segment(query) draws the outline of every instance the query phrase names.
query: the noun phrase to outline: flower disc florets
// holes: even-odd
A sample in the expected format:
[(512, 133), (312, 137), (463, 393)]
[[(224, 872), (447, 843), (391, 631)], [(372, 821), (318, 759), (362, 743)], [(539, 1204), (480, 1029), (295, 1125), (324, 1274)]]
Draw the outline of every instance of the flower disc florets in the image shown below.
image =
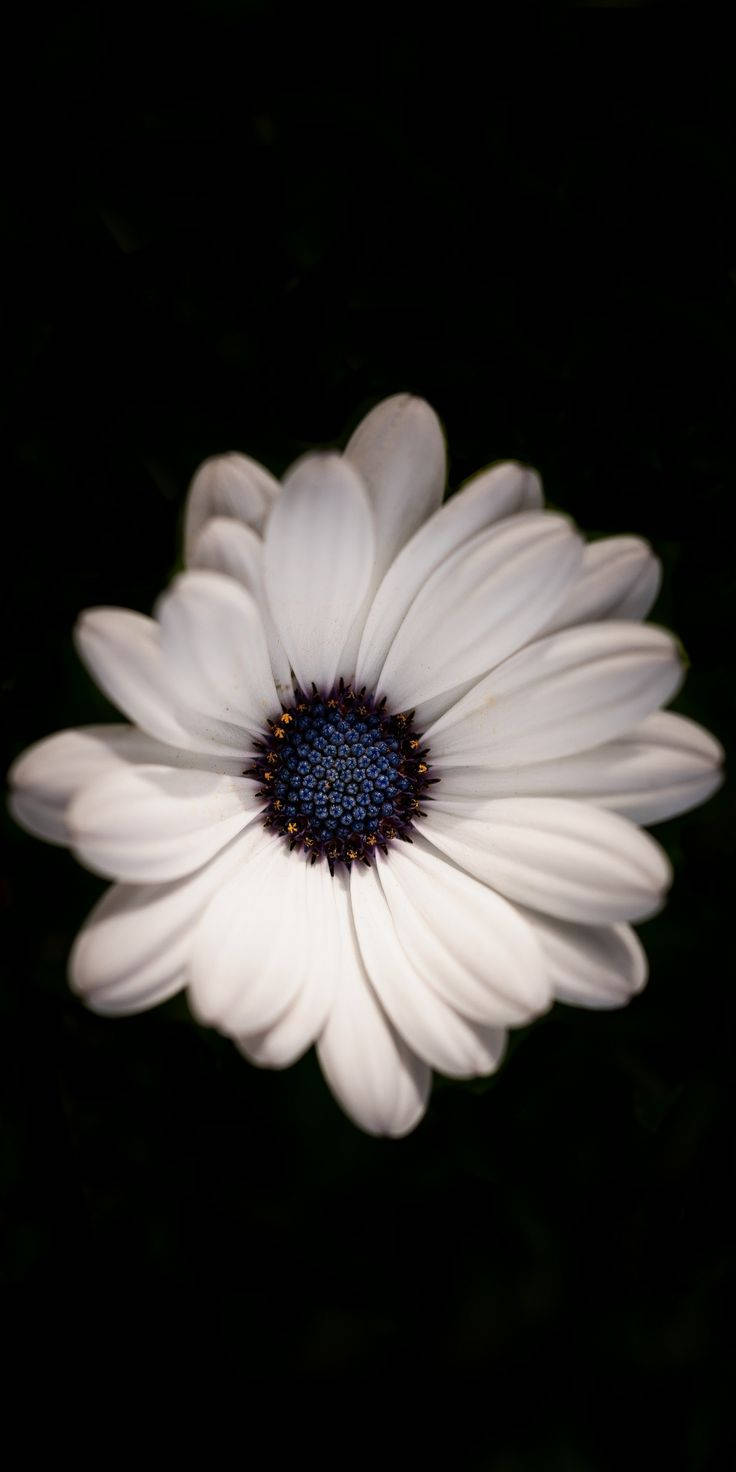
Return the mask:
[(377, 847), (386, 852), (388, 843), (395, 838), (407, 839), (415, 816), (424, 816), (421, 804), (431, 781), (427, 750), (412, 725), (413, 712), (394, 714), (386, 711), (384, 699), (376, 704), (363, 688), (358, 693), (342, 681), (329, 695), (297, 693), (295, 703), (269, 724), (262, 740), (254, 743), (258, 754), (245, 772), (262, 783), (259, 795), (267, 801), (265, 825), (285, 836), (291, 849), (301, 849), (314, 862), (324, 854), (333, 873), (335, 863), (371, 862)]

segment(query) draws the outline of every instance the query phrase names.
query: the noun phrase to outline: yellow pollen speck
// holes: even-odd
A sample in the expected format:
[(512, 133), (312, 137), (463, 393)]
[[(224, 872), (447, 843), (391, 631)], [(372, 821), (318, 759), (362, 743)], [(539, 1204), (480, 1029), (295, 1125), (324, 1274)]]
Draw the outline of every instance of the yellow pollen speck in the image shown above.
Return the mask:
[(417, 769), (420, 774), (427, 772), (427, 764), (422, 762), (418, 764), (418, 769)]
[(276, 727), (273, 732), (273, 735), (278, 739), (284, 739), (284, 731), (278, 727)]
[(273, 780), (274, 774), (272, 771), (266, 771), (264, 774), (264, 780), (268, 781)]
[(377, 839), (375, 834), (371, 834), (366, 836), (365, 841), (367, 845), (373, 846), (377, 843)]
[(347, 856), (350, 860), (354, 860), (358, 858), (358, 850), (352, 848), (347, 851)]
[(270, 764), (275, 764), (278, 760), (277, 754), (274, 752), (270, 752), (267, 757), (267, 762)]
[(418, 748), (419, 744), (418, 739), (412, 739), (409, 743), (409, 747), (414, 750)]
[(280, 811), (283, 805), (280, 799), (275, 799), (273, 805), (275, 810)]
[(282, 724), (288, 724), (293, 721), (293, 717), (289, 712), (284, 712), (279, 719)]
[(287, 831), (291, 834), (295, 834), (298, 830), (298, 826), (296, 822), (290, 821), (287, 825)]

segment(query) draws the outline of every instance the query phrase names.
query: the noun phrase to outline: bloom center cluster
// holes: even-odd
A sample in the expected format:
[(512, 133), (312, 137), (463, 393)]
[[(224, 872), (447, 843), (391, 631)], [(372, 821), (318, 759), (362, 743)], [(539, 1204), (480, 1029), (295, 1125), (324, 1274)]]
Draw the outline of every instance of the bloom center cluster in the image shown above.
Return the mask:
[(358, 693), (342, 682), (328, 697), (315, 691), (308, 697), (298, 693), (294, 704), (272, 723), (257, 746), (257, 757), (246, 774), (258, 777), (267, 806), (266, 824), (284, 835), (293, 849), (299, 847), (316, 858), (325, 853), (331, 870), (338, 860), (350, 865), (355, 860), (369, 862), (376, 848), (385, 849), (389, 839), (407, 837), (414, 818), (421, 812), (420, 800), (430, 782), (427, 754), (413, 728), (411, 713), (389, 714), (383, 701), (376, 705), (363, 689)]

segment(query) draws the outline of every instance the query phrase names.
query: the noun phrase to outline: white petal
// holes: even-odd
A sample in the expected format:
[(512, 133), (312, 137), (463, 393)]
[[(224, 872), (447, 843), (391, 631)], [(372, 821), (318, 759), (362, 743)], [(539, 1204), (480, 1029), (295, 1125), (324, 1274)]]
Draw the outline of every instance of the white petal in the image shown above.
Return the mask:
[(488, 767), (513, 767), (579, 752), (612, 739), (672, 697), (684, 676), (676, 641), (662, 629), (626, 622), (605, 622), (563, 631), (531, 644), (488, 675), (424, 733), (434, 758), (443, 768), (481, 761)]
[(589, 923), (642, 919), (659, 911), (672, 876), (669, 864), (658, 843), (621, 816), (578, 802), (542, 797), (473, 801), (466, 799), (432, 801), (431, 815), (417, 825), (429, 841), (469, 873), (522, 904), (559, 917)]
[[(152, 618), (125, 609), (99, 607), (86, 610), (79, 619), (75, 631), (75, 642), (79, 654), (97, 684), (115, 706), (138, 726), (152, 736), (175, 747), (197, 749), (197, 739), (176, 716), (176, 697), (161, 658), (159, 627)], [(206, 742), (200, 741), (200, 748), (208, 749)]]
[(61, 731), (39, 741), (22, 753), (13, 764), (8, 775), (13, 791), (10, 802), (11, 810), (21, 824), (36, 835), (49, 841), (67, 845), (71, 840), (65, 818), (67, 805), (83, 787), (105, 773), (122, 766), (141, 763), (200, 767), (206, 770), (229, 770), (232, 776), (242, 770), (242, 760), (227, 763), (225, 759), (184, 751), (164, 745), (134, 727), (110, 724)]
[(228, 516), (240, 521), (260, 532), (279, 489), (278, 483), (263, 466), (246, 456), (236, 453), (212, 457), (204, 462), (195, 474), (189, 489), (185, 513), (185, 554), (188, 561), (196, 538), (207, 520), (215, 516)]
[(189, 560), (189, 566), (223, 573), (235, 579), (253, 596), (261, 614), (276, 688), (281, 702), (288, 705), (293, 697), (289, 662), (278, 635), (265, 595), (263, 575), (263, 541), (250, 527), (226, 517), (215, 517), (207, 522), (194, 542)]
[(37, 836), (64, 845), (70, 841), (65, 815), (69, 801), (85, 784), (131, 760), (135, 761), (140, 750), (142, 760), (152, 760), (150, 752), (160, 753), (169, 749), (131, 727), (111, 725), (61, 731), (39, 741), (22, 753), (10, 769), (9, 780), (13, 793), (9, 806), (17, 820)]
[(341, 938), (339, 982), (327, 1023), (318, 1041), (317, 1052), (322, 1071), (333, 1093), (343, 1109), (358, 1126), (371, 1134), (397, 1137), (410, 1133), (426, 1111), (431, 1081), (430, 1069), (410, 1051), (391, 1025), (373, 992), (362, 962), (355, 937), (346, 882), (337, 875), (334, 884), (339, 885)]
[[(320, 891), (308, 864), (301, 855), (290, 853), (282, 838), (272, 834), (272, 841), (253, 863), (238, 871), (217, 893), (201, 919), (196, 936), (191, 965), (191, 1001), (198, 1018), (237, 1039), (269, 1031), (296, 1004), (305, 986), (312, 986), (322, 958), (313, 940), (311, 908)], [(334, 985), (334, 976), (329, 976), (326, 983)]]
[(261, 805), (255, 797), (257, 784), (246, 778), (225, 776), (196, 770), (144, 765), (113, 770), (85, 787), (69, 806), (67, 817), (75, 855), (93, 871), (107, 877), (135, 883), (156, 883), (178, 878), (202, 866), (261, 813)]
[(542, 946), (556, 1000), (597, 1010), (623, 1006), (645, 986), (648, 971), (646, 955), (634, 931), (628, 925), (590, 926), (573, 924), (529, 911), (524, 911)]
[(242, 728), (254, 734), (261, 732), (267, 719), (279, 714), (280, 706), (274, 682), (261, 618), (254, 598), (232, 579), (220, 573), (199, 570), (182, 573), (157, 603), (156, 611), (161, 627), (161, 651), (173, 684), (185, 695), (187, 705), (233, 730), (232, 745), (243, 746)]
[(290, 855), (291, 863), (301, 863), (306, 871), (306, 896), (307, 928), (303, 937), (294, 937), (294, 942), (302, 945), (303, 951), (300, 989), (284, 1012), (270, 1029), (238, 1038), (238, 1046), (249, 1060), (261, 1066), (280, 1068), (290, 1065), (308, 1049), (324, 1028), (339, 980), (339, 920), (336, 901), (336, 889), (326, 864), (309, 865), (298, 855)]
[(138, 726), (155, 738), (178, 749), (222, 755), (228, 760), (242, 748), (242, 728), (196, 711), (187, 705), (186, 692), (178, 688), (162, 655), (160, 626), (155, 620), (125, 609), (95, 608), (84, 612), (76, 625), (75, 636), (78, 651), (96, 682), (112, 702)]
[(565, 797), (588, 802), (614, 811), (638, 823), (649, 824), (665, 820), (705, 802), (720, 786), (724, 777), (720, 765), (723, 753), (717, 741), (693, 722), (669, 712), (657, 712), (616, 740), (569, 757), (502, 769), (487, 765), (481, 756), (466, 765), (444, 769), (441, 760), (432, 771), (442, 779), (437, 797), (490, 797), (535, 796)]
[(414, 599), (429, 577), (454, 552), (476, 534), (504, 517), (541, 506), (541, 485), (535, 472), (514, 462), (505, 462), (481, 473), (466, 484), (426, 522), (420, 526), (389, 567), (372, 603), (361, 641), (356, 670), (356, 685), (375, 685), (393, 640)]
[(477, 535), (451, 555), (430, 577), (416, 597), (391, 645), (376, 688), (394, 708), (404, 709), (458, 686), (459, 682), (478, 677), (523, 645), (549, 616), (565, 590), (582, 554), (582, 545), (564, 518), (542, 512), (527, 512), (508, 519)]
[(156, 979), (145, 986), (136, 984), (136, 979), (132, 978), (124, 989), (113, 986), (109, 988), (99, 988), (89, 999), (81, 998), (92, 1011), (102, 1016), (113, 1017), (142, 1013), (158, 1006), (185, 989), (187, 982), (187, 972), (182, 969)]
[(371, 602), (382, 577), (401, 548), (441, 503), (446, 477), (446, 456), (444, 439), (437, 416), (424, 400), (405, 394), (400, 394), (383, 401), (363, 419), (348, 444), (344, 455), (359, 472), (369, 493), (376, 532), (376, 549), (372, 575), (361, 605), (355, 615), (342, 655), (343, 669), (352, 674)]
[(345, 459), (332, 453), (307, 455), (289, 471), (268, 522), (265, 545), (265, 587), (272, 615), (293, 669), (302, 688), (309, 693), (312, 682), (325, 692), (332, 687), (340, 670), (341, 655), (354, 618), (361, 605), (371, 576), (374, 557), (374, 530), (367, 493), (357, 473)]
[(216, 516), (205, 523), (194, 541), (187, 561), (190, 568), (204, 569), (224, 574), (238, 581), (257, 600), (262, 578), (263, 539), (250, 527), (230, 517)]
[[(616, 744), (616, 762), (610, 764), (604, 804), (640, 823), (649, 824), (660, 822), (702, 804), (722, 786), (724, 752), (719, 742), (696, 722), (671, 712), (657, 712)], [(616, 778), (616, 791), (612, 791), (614, 769)]]
[(494, 1027), (519, 1024), (545, 1009), (551, 999), (541, 954), (532, 932), (513, 905), (453, 865), (417, 837), (412, 845), (396, 844), (377, 870), (398, 938), (416, 968), (448, 1004), (470, 1019)]
[(9, 813), (17, 824), (33, 836), (54, 844), (66, 846), (69, 841), (63, 811), (50, 806), (32, 792), (15, 791), (9, 794), (7, 805)]
[(418, 732), (426, 732), (449, 710), (461, 701), (465, 695), (475, 688), (478, 682), (476, 676), (428, 700), (416, 702), (413, 708), (414, 712), (413, 724)]
[(345, 457), (357, 470), (369, 493), (376, 530), (376, 578), (380, 577), (407, 540), (441, 503), (446, 478), (446, 457), (444, 436), (436, 414), (424, 400), (404, 393), (385, 399), (366, 415), (353, 434), (345, 450)]
[(253, 825), (235, 838), (224, 850), (196, 873), (168, 884), (113, 885), (103, 896), (89, 916), (75, 942), (69, 961), (70, 985), (93, 1010), (110, 1014), (123, 1014), (143, 1010), (175, 993), (186, 981), (195, 925), (206, 903), (232, 871), (263, 847), (267, 836), (261, 825)]
[(640, 620), (646, 617), (656, 598), (661, 582), (661, 565), (644, 539), (632, 536), (617, 536), (603, 539), (586, 546), (581, 567), (564, 601), (545, 628), (544, 633), (603, 619), (623, 619)]
[(377, 996), (395, 1028), (414, 1052), (432, 1067), (451, 1077), (468, 1077), (490, 1074), (498, 1065), (505, 1049), (506, 1035), (502, 1029), (481, 1026), (466, 1019), (440, 996), (409, 958), (398, 937), (375, 867), (357, 866), (351, 873), (351, 900), (356, 933), (363, 962)]

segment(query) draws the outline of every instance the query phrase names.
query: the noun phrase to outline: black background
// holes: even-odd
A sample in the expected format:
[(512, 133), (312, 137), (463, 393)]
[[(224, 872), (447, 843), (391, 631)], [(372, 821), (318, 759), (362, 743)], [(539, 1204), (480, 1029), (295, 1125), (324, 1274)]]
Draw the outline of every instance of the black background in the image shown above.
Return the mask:
[[(734, 551), (726, 526), (734, 478), (734, 152), (724, 40), (652, 7), (601, 16), (581, 7), (492, 35), (427, 36), (428, 19), (402, 36), (372, 15), (317, 37), (267, 6), (188, 5), (156, 27), (149, 13), (64, 7), (27, 31), (7, 131), (9, 450), (5, 457), (3, 718), (8, 758), (49, 731), (111, 715), (74, 658), (69, 633), (80, 607), (116, 602), (146, 611), (174, 568), (187, 479), (204, 455), (239, 447), (281, 472), (305, 448), (339, 442), (378, 398), (406, 387), (433, 402), (449, 434), (451, 486), (488, 461), (514, 455), (539, 467), (549, 496), (591, 532), (642, 532), (665, 561), (665, 585), (654, 616), (680, 633), (693, 666), (677, 706), (728, 740)], [(732, 830), (728, 789), (703, 810), (658, 829), (678, 874), (667, 912), (641, 928), (653, 970), (649, 988), (628, 1010), (604, 1015), (562, 1008), (515, 1038), (508, 1064), (490, 1084), (437, 1084), (427, 1120), (406, 1142), (373, 1141), (353, 1129), (331, 1101), (311, 1056), (284, 1075), (250, 1069), (227, 1042), (192, 1025), (181, 1000), (129, 1021), (90, 1016), (65, 989), (65, 954), (102, 883), (7, 823), (2, 895), (11, 960), (2, 989), (3, 1083), (9, 1090), (2, 1161), (8, 1233), (4, 1259), (20, 1371), (59, 1365), (73, 1329), (93, 1359), (135, 1345), (135, 1376), (223, 1353), (236, 1376), (406, 1377), (436, 1371), (480, 1380), (469, 1424), (477, 1467), (575, 1469), (640, 1465), (629, 1427), (640, 1413), (659, 1453), (647, 1465), (724, 1468), (733, 1259), (727, 1188), (731, 1175)]]

